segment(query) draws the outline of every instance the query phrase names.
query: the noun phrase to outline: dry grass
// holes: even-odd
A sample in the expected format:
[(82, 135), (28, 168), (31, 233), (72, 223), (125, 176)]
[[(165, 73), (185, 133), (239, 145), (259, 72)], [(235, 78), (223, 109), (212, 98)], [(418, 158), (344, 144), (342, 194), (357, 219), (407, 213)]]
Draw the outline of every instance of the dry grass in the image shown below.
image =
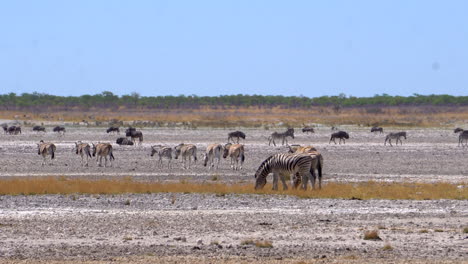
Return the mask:
[[(0, 195), (24, 195), (47, 194), (74, 194), (78, 193), (89, 194), (110, 194), (133, 193), (213, 193), (218, 195), (233, 194), (271, 194), (290, 195), (305, 198), (364, 199), (409, 199), (413, 200), (436, 199), (453, 199), (464, 200), (468, 199), (468, 188), (456, 188), (461, 184), (438, 183), (382, 183), (376, 182), (352, 183), (327, 183), (322, 190), (300, 190), (272, 191), (269, 183), (263, 190), (255, 191), (253, 182), (249, 184), (197, 183), (183, 181), (171, 183), (145, 182), (134, 181), (131, 177), (113, 180), (107, 179), (97, 180), (81, 179), (61, 177), (17, 177), (10, 179), (0, 179)], [(176, 199), (173, 195), (171, 203), (175, 203)]]
[(393, 248), (390, 244), (386, 243), (388, 244), (385, 244), (383, 248), (381, 249), (385, 251), (389, 251), (393, 250)]
[(466, 227), (463, 229), (463, 233), (468, 233), (468, 227)]
[(259, 240), (248, 239), (241, 241), (240, 245), (253, 245), (259, 248), (272, 248), (273, 246), (272, 242), (265, 240)]
[(382, 240), (379, 235), (377, 230), (373, 230), (371, 231), (366, 231), (364, 234), (364, 240)]

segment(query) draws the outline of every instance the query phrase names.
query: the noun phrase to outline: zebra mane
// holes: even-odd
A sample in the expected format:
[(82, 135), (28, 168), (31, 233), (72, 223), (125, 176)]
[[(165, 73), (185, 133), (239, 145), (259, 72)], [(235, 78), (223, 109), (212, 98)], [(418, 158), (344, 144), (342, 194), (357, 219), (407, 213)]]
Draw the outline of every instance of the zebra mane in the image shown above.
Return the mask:
[(269, 167), (268, 164), (275, 155), (273, 155), (269, 157), (263, 161), (257, 170), (255, 174), (255, 177), (260, 174), (260, 173), (264, 171)]

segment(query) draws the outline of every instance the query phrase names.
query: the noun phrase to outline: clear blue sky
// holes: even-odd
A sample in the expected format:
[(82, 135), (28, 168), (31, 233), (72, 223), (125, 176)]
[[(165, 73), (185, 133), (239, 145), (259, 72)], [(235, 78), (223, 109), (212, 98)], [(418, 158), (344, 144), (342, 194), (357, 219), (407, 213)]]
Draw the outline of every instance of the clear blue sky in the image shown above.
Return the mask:
[(379, 0), (359, 1), (288, 1), (258, 0), (117, 1), (105, 0), (55, 1), (2, 1), (0, 8), (0, 94), (34, 92), (62, 95), (96, 94), (106, 90), (121, 95), (136, 92), (144, 96), (192, 94), (201, 96), (208, 95), (242, 94), (323, 96), (343, 94), (357, 96), (371, 96), (384, 93), (392, 95), (435, 94), (468, 95), (468, 1)]

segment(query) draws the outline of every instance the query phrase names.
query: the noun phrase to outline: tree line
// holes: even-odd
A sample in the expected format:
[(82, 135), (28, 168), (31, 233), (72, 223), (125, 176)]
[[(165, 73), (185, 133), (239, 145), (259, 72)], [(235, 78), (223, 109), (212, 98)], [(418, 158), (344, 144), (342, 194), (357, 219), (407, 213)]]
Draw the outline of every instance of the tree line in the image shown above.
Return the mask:
[(464, 106), (468, 105), (468, 96), (436, 95), (426, 95), (414, 94), (411, 96), (391, 96), (387, 94), (376, 95), (372, 97), (362, 97), (346, 96), (344, 93), (336, 96), (322, 96), (313, 98), (302, 96), (247, 95), (240, 94), (236, 95), (206, 96), (187, 95), (171, 96), (141, 96), (135, 92), (128, 95), (119, 96), (107, 91), (93, 95), (69, 96), (59, 96), (40, 93), (23, 93), (19, 95), (12, 93), (0, 95), (0, 109), (5, 110), (34, 109), (41, 109), (45, 108), (54, 109), (74, 109), (79, 108), (83, 109), (94, 108), (117, 108), (124, 107), (130, 109), (164, 109), (183, 108), (198, 108), (206, 106), (213, 107), (274, 107), (299, 108), (306, 108), (317, 106), (349, 107), (364, 106), (417, 106), (421, 105), (438, 106), (448, 105), (453, 106)]

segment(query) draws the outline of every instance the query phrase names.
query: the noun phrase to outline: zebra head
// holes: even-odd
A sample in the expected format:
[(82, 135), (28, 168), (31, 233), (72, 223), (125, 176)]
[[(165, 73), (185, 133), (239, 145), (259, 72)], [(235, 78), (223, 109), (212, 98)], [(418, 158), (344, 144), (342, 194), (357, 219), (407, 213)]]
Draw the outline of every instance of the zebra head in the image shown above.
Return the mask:
[(181, 152), (182, 147), (184, 146), (184, 143), (182, 143), (180, 144), (175, 147), (174, 146), (175, 153), (175, 157), (173, 158), (178, 159), (179, 156)]
[(149, 156), (153, 157), (155, 153), (157, 153), (158, 152), (156, 148), (156, 146), (151, 146), (151, 155)]
[(96, 156), (97, 148), (95, 144), (93, 142), (92, 144), (93, 148), (92, 149), (92, 156), (95, 157)]

